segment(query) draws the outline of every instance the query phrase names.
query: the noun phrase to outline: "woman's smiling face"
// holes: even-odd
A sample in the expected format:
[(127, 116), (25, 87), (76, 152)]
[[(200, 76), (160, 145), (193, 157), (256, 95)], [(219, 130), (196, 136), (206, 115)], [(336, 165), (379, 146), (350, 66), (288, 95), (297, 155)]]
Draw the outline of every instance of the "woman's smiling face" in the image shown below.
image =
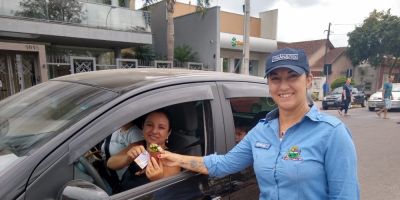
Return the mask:
[(170, 133), (170, 123), (167, 117), (164, 113), (160, 112), (152, 112), (146, 117), (143, 128), (143, 134), (145, 139), (148, 144), (154, 143), (159, 145), (163, 147), (165, 147), (165, 143)]
[(277, 104), (279, 109), (290, 110), (296, 109), (298, 106), (302, 106), (307, 104), (306, 92), (308, 87), (310, 87), (312, 82), (312, 76), (307, 76), (303, 73), (304, 74), (299, 74), (294, 71), (287, 68), (280, 68), (271, 72), (268, 76), (268, 82), (270, 93), (272, 97)]

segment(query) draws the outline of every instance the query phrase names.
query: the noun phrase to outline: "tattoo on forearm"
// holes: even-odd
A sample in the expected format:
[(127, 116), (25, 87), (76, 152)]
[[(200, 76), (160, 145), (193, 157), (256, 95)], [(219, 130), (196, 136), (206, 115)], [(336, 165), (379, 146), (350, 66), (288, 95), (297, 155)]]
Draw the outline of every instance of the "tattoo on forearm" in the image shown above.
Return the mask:
[(190, 167), (194, 169), (197, 169), (198, 167), (198, 163), (194, 160), (190, 160)]

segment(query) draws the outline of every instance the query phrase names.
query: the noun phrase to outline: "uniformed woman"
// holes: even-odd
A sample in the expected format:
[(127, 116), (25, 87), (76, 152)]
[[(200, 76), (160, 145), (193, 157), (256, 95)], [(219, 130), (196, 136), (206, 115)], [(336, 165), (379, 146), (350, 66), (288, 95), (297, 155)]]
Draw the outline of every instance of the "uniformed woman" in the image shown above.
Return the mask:
[(279, 107), (267, 114), (234, 148), (224, 155), (218, 155), (214, 154), (203, 157), (185, 156), (164, 151), (160, 156), (168, 165), (181, 167), (212, 176), (223, 176), (238, 172), (253, 164), (260, 191), (260, 199), (290, 199), (319, 200), (326, 199), (359, 200), (359, 186), (357, 174), (357, 160), (355, 148), (350, 132), (343, 122), (332, 116), (320, 112), (315, 105), (309, 106), (306, 98), (307, 90), (312, 86), (312, 77), (305, 52), (300, 49), (285, 48), (272, 53), (267, 62), (265, 71), (268, 82), (270, 94)]

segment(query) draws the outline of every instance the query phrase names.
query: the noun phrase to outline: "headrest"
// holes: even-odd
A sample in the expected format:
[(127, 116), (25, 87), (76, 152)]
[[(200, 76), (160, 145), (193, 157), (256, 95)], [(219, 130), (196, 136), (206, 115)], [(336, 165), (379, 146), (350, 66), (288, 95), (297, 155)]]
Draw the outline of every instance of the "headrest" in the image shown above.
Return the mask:
[(194, 131), (196, 130), (198, 126), (197, 113), (196, 109), (195, 102), (188, 102), (190, 103), (186, 103), (173, 106), (173, 109), (171, 113), (172, 128), (175, 129), (187, 131)]

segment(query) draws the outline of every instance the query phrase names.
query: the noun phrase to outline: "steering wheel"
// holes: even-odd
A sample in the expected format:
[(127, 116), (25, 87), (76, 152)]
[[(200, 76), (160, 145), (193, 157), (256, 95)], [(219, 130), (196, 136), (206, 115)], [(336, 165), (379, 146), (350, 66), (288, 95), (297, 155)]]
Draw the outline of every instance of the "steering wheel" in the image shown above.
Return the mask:
[(81, 156), (78, 161), (84, 168), (87, 174), (93, 178), (95, 184), (108, 193), (108, 190), (107, 185), (105, 182), (94, 167), (93, 166), (84, 156)]

